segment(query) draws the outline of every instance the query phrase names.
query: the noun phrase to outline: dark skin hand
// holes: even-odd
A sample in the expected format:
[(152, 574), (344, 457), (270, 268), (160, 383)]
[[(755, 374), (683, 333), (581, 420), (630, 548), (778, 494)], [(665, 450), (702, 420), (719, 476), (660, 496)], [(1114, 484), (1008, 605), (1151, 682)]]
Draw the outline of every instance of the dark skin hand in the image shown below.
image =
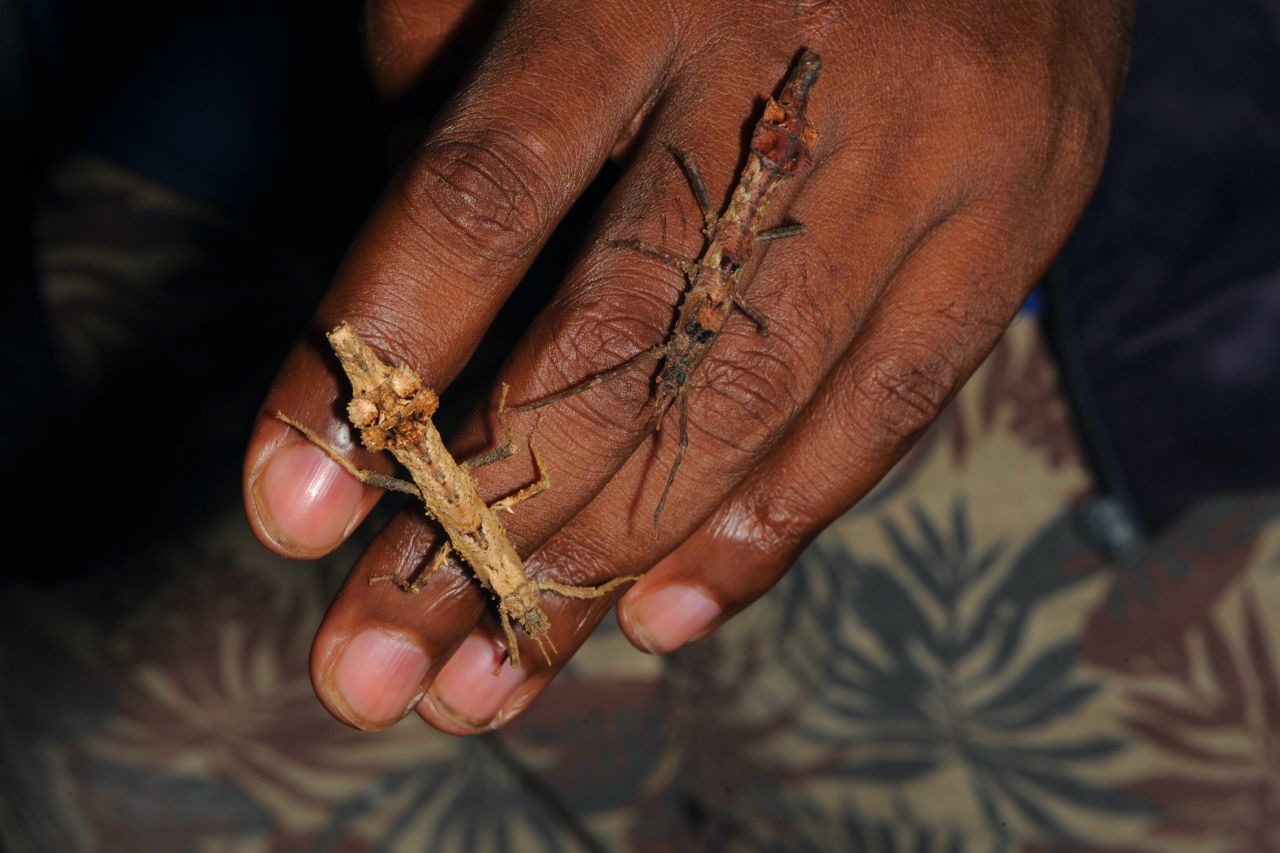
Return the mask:
[[(592, 238), (638, 238), (689, 258), (702, 250), (701, 216), (681, 172), (661, 143), (671, 141), (695, 157), (719, 208), (743, 158), (743, 131), (804, 46), (821, 52), (825, 65), (809, 109), (818, 137), (811, 171), (782, 185), (763, 223), (804, 222), (809, 233), (759, 249), (745, 272), (746, 295), (772, 324), (767, 338), (742, 314), (734, 314), (689, 383), (689, 449), (656, 533), (651, 516), (677, 446), (673, 419), (656, 435), (646, 428), (653, 364), (545, 409), (537, 432), (554, 487), (502, 518), (530, 574), (581, 585), (644, 572), (631, 588), (592, 602), (542, 595), (558, 653), (550, 666), (522, 642), (524, 669), (493, 671), (503, 652), (487, 597), (463, 569), (441, 571), (417, 597), (368, 576), (419, 570), (442, 535), (413, 502), (387, 526), (357, 563), (319, 630), (311, 659), (316, 692), (334, 715), (362, 729), (385, 728), (412, 709), (436, 728), (461, 735), (501, 726), (527, 707), (616, 603), (623, 631), (638, 648), (663, 654), (710, 632), (774, 585), (813, 537), (883, 478), (983, 359), (1066, 238), (1097, 181), (1128, 54), (1132, 0), (911, 0), (663, 3), (652, 0), (527, 0), (502, 9), (496, 37), (389, 189), (353, 245), (312, 326), (282, 367), (252, 434), (244, 469), (247, 514), (258, 538), (282, 555), (313, 558), (335, 548), (380, 499), (269, 414), (281, 409), (346, 450), (357, 465), (390, 472), (389, 462), (356, 447), (342, 411), (350, 392), (319, 333), (347, 320), (390, 361), (410, 363), (439, 391), (452, 380), (567, 208), (611, 155), (626, 162), (625, 174), (601, 210)], [(678, 272), (639, 255), (587, 241), (555, 299), (514, 349), (500, 376), (515, 404), (537, 400), (624, 361), (665, 338), (685, 283)], [(448, 41), (471, 3), (383, 0), (368, 9), (369, 54), (376, 82), (390, 99), (406, 89)], [(529, 453), (476, 472), (482, 493), (494, 499), (534, 479)], [(497, 384), (486, 405), (466, 422), (453, 446), (474, 451), (493, 444)], [(519, 436), (533, 427), (533, 414), (515, 416)]]

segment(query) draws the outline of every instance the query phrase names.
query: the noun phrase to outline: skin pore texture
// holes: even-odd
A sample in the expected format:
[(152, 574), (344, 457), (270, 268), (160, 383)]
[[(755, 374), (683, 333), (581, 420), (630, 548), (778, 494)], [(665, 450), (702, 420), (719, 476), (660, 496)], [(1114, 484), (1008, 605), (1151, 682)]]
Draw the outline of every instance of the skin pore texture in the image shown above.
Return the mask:
[[(381, 497), (272, 415), (278, 410), (309, 426), (358, 466), (391, 473), (390, 461), (357, 446), (343, 415), (344, 379), (319, 333), (346, 321), (386, 360), (409, 364), (437, 391), (454, 379), (566, 210), (611, 156), (625, 168), (555, 298), (514, 348), (483, 405), (464, 424), (453, 442), (472, 451), (493, 443), (489, 417), (504, 381), (516, 403), (544, 399), (663, 341), (686, 283), (681, 273), (656, 259), (610, 247), (608, 241), (639, 240), (687, 259), (703, 247), (703, 216), (664, 142), (695, 158), (715, 209), (722, 209), (745, 156), (744, 135), (804, 47), (821, 53), (824, 68), (808, 112), (818, 136), (808, 171), (778, 188), (762, 228), (802, 221), (806, 235), (758, 247), (740, 273), (745, 295), (770, 324), (767, 337), (742, 313), (732, 315), (688, 383), (688, 449), (656, 532), (651, 516), (677, 448), (677, 431), (649, 429), (653, 371), (643, 369), (511, 421), (520, 437), (541, 417), (537, 438), (555, 487), (503, 520), (529, 576), (583, 587), (644, 573), (637, 584), (592, 601), (543, 597), (557, 653), (550, 662), (526, 648), (524, 669), (498, 668), (506, 643), (479, 588), (464, 571), (441, 570), (418, 596), (366, 581), (371, 574), (412, 575), (441, 540), (441, 532), (411, 506), (386, 526), (355, 566), (317, 633), (311, 665), (318, 696), (336, 717), (360, 728), (381, 729), (413, 711), (440, 730), (466, 735), (503, 725), (527, 707), (616, 603), (623, 631), (639, 649), (663, 654), (710, 632), (774, 585), (809, 541), (885, 476), (987, 354), (1070, 232), (1096, 183), (1128, 56), (1132, 0), (874, 0), (870, 2), (718, 0), (690, 4), (629, 0), (528, 0), (511, 4), (382, 0), (367, 7), (367, 49), (374, 81), (389, 103), (403, 95), (443, 51), (468, 51), (473, 70), (430, 125), (356, 238), (311, 326), (281, 367), (250, 439), (244, 467), (245, 508), (257, 537), (281, 555), (315, 558), (340, 545)], [(475, 471), (480, 493), (492, 500), (535, 478), (529, 453)], [(498, 22), (485, 44), (467, 42), (489, 14)]]

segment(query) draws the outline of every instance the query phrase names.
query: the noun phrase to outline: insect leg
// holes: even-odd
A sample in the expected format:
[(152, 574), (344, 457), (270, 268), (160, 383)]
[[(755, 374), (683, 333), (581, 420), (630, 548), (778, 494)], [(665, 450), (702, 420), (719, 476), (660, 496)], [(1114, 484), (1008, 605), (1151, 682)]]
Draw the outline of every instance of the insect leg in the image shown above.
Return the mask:
[(514, 438), (510, 424), (506, 414), (506, 400), (509, 387), (504, 381), (502, 388), (496, 418), (505, 438), (505, 444), (480, 453), (460, 463), (461, 467), (467, 470), (472, 470), (514, 456), (518, 451), (519, 447)]
[(617, 578), (597, 586), (576, 586), (549, 580), (534, 580), (537, 589), (554, 592), (565, 597), (580, 599), (592, 599), (601, 597), (621, 585), (638, 580), (640, 576), (626, 576)]
[(697, 267), (696, 261), (687, 260), (640, 240), (627, 239), (625, 240), (598, 240), (597, 243), (607, 247), (628, 249), (652, 258), (677, 269), (689, 278), (693, 277)]
[(411, 582), (397, 574), (387, 574), (368, 577), (368, 582), (370, 586), (383, 582), (391, 582), (403, 591), (415, 594), (420, 593), (427, 585), (432, 577), (444, 564), (452, 552), (452, 546), (447, 540), (440, 545), (427, 568), (422, 571), (416, 579)]
[(304, 425), (277, 410), (274, 416), (300, 432), (311, 442), (358, 480), (367, 485), (387, 490), (405, 493), (421, 499), (421, 492), (414, 483), (370, 470), (359, 469), (316, 433)]
[(760, 335), (765, 336), (769, 336), (769, 323), (768, 318), (751, 305), (736, 289), (732, 296), (733, 304), (749, 318), (754, 322)]
[(805, 235), (807, 230), (804, 224), (795, 223), (761, 231), (754, 236), (754, 242), (770, 242), (783, 239)]
[(654, 529), (658, 527), (660, 517), (664, 509), (670, 491), (673, 485), (688, 444), (688, 414), (687, 395), (682, 388), (679, 398), (679, 436), (677, 453), (672, 465), (664, 488), (654, 514)]
[[(514, 507), (525, 501), (534, 497), (549, 489), (551, 485), (549, 473), (535, 438), (538, 424), (536, 423), (529, 439), (529, 446), (540, 478), (530, 485), (523, 488), (514, 494), (501, 499), (489, 506), (495, 511), (503, 511), (514, 512)], [(541, 415), (538, 420), (540, 424)]]
[(611, 381), (643, 361), (659, 359), (665, 355), (667, 345), (663, 343), (635, 355), (622, 364), (594, 376), (576, 385), (538, 401), (515, 407), (512, 411), (521, 412), (532, 411), (556, 402), (576, 395)]
[(716, 225), (718, 218), (711, 204), (705, 183), (696, 164), (690, 155), (674, 144), (664, 143), (669, 152), (677, 159), (689, 182), (692, 190), (699, 204), (704, 220), (704, 232), (709, 235)]

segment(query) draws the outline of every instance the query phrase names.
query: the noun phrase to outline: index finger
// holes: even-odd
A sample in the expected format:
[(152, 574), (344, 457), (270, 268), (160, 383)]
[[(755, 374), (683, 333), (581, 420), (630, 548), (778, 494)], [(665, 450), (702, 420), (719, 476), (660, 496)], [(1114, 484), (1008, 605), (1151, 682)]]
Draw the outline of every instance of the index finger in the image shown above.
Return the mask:
[[(345, 396), (320, 333), (343, 320), (352, 322), (375, 348), (409, 354), (408, 361), (438, 390), (456, 374), (561, 217), (601, 166), (612, 145), (657, 87), (670, 62), (676, 39), (670, 14), (642, 3), (618, 10), (585, 0), (573, 4), (534, 2), (516, 5), (501, 25), (490, 50), (411, 161), (392, 182), (346, 258), (311, 327), (288, 356), (260, 412), (245, 457), (243, 488), (250, 525), (262, 543), (288, 557), (323, 555), (344, 540), (377, 500), (379, 491), (365, 487), (270, 415), (282, 410), (341, 448), (350, 438), (336, 401)], [(355, 453), (358, 464), (368, 467), (387, 464)], [(601, 68), (612, 70), (609, 86), (600, 86)]]

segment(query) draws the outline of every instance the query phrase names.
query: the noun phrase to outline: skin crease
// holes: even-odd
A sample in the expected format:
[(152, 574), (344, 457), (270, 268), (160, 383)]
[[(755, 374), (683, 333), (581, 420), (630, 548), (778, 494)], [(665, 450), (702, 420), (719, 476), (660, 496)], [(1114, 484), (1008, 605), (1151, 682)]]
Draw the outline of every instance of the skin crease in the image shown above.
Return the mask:
[[(581, 585), (648, 571), (619, 602), (619, 621), (637, 647), (662, 653), (711, 631), (770, 588), (817, 533), (870, 489), (910, 447), (990, 349), (1068, 235), (1096, 183), (1128, 56), (1132, 0), (911, 0), (662, 3), (655, 0), (528, 0), (493, 10), (501, 19), (486, 45), (474, 47), (475, 68), (426, 134), (360, 233), (307, 333), (283, 365), (252, 435), (245, 461), (246, 514), (263, 544), (288, 556), (313, 557), (336, 547), (381, 495), (367, 488), (337, 507), (332, 536), (282, 534), (298, 497), (264, 474), (272, 460), (302, 443), (269, 414), (281, 409), (347, 449), (356, 464), (390, 472), (389, 462), (354, 447), (342, 412), (349, 393), (319, 334), (346, 319), (392, 362), (408, 361), (438, 391), (455, 376), (555, 225), (609, 155), (624, 159), (625, 173), (601, 211), (592, 238), (638, 238), (690, 258), (702, 250), (701, 217), (683, 176), (661, 143), (673, 141), (696, 158), (716, 206), (722, 205), (742, 160), (744, 129), (804, 46), (821, 52), (825, 66), (809, 109), (818, 136), (811, 172), (780, 187), (764, 222), (803, 221), (809, 234), (758, 250), (744, 271), (745, 293), (772, 325), (766, 338), (741, 314), (733, 315), (690, 384), (690, 448), (656, 534), (650, 518), (675, 449), (674, 419), (656, 437), (644, 430), (652, 367), (544, 409), (538, 435), (554, 488), (502, 518), (530, 574)], [(463, 734), (501, 726), (530, 704), (619, 598), (575, 602), (543, 594), (558, 654), (551, 667), (522, 642), (526, 670), (494, 679), (495, 627), (484, 595), (461, 567), (443, 570), (418, 597), (365, 581), (371, 574), (416, 572), (438, 541), (438, 532), (413, 503), (383, 530), (355, 567), (318, 631), (311, 664), (319, 698), (339, 719), (363, 728), (382, 728), (411, 707), (440, 730)], [(679, 274), (655, 261), (588, 241), (554, 301), (515, 347), (501, 375), (515, 404), (536, 400), (619, 363), (664, 339), (685, 283)], [(472, 3), (381, 0), (366, 9), (367, 52), (374, 81), (389, 102), (406, 93), (438, 54), (479, 31)], [(429, 661), (420, 683), (388, 686), (375, 714), (341, 693), (343, 655), (355, 636), (375, 628)], [(476, 471), (481, 491), (491, 501), (534, 479), (529, 453)], [(494, 445), (495, 383), (488, 405), (472, 416), (451, 445), (461, 454)], [(528, 435), (534, 415), (514, 415), (517, 436)], [(400, 657), (397, 672), (420, 672)]]

